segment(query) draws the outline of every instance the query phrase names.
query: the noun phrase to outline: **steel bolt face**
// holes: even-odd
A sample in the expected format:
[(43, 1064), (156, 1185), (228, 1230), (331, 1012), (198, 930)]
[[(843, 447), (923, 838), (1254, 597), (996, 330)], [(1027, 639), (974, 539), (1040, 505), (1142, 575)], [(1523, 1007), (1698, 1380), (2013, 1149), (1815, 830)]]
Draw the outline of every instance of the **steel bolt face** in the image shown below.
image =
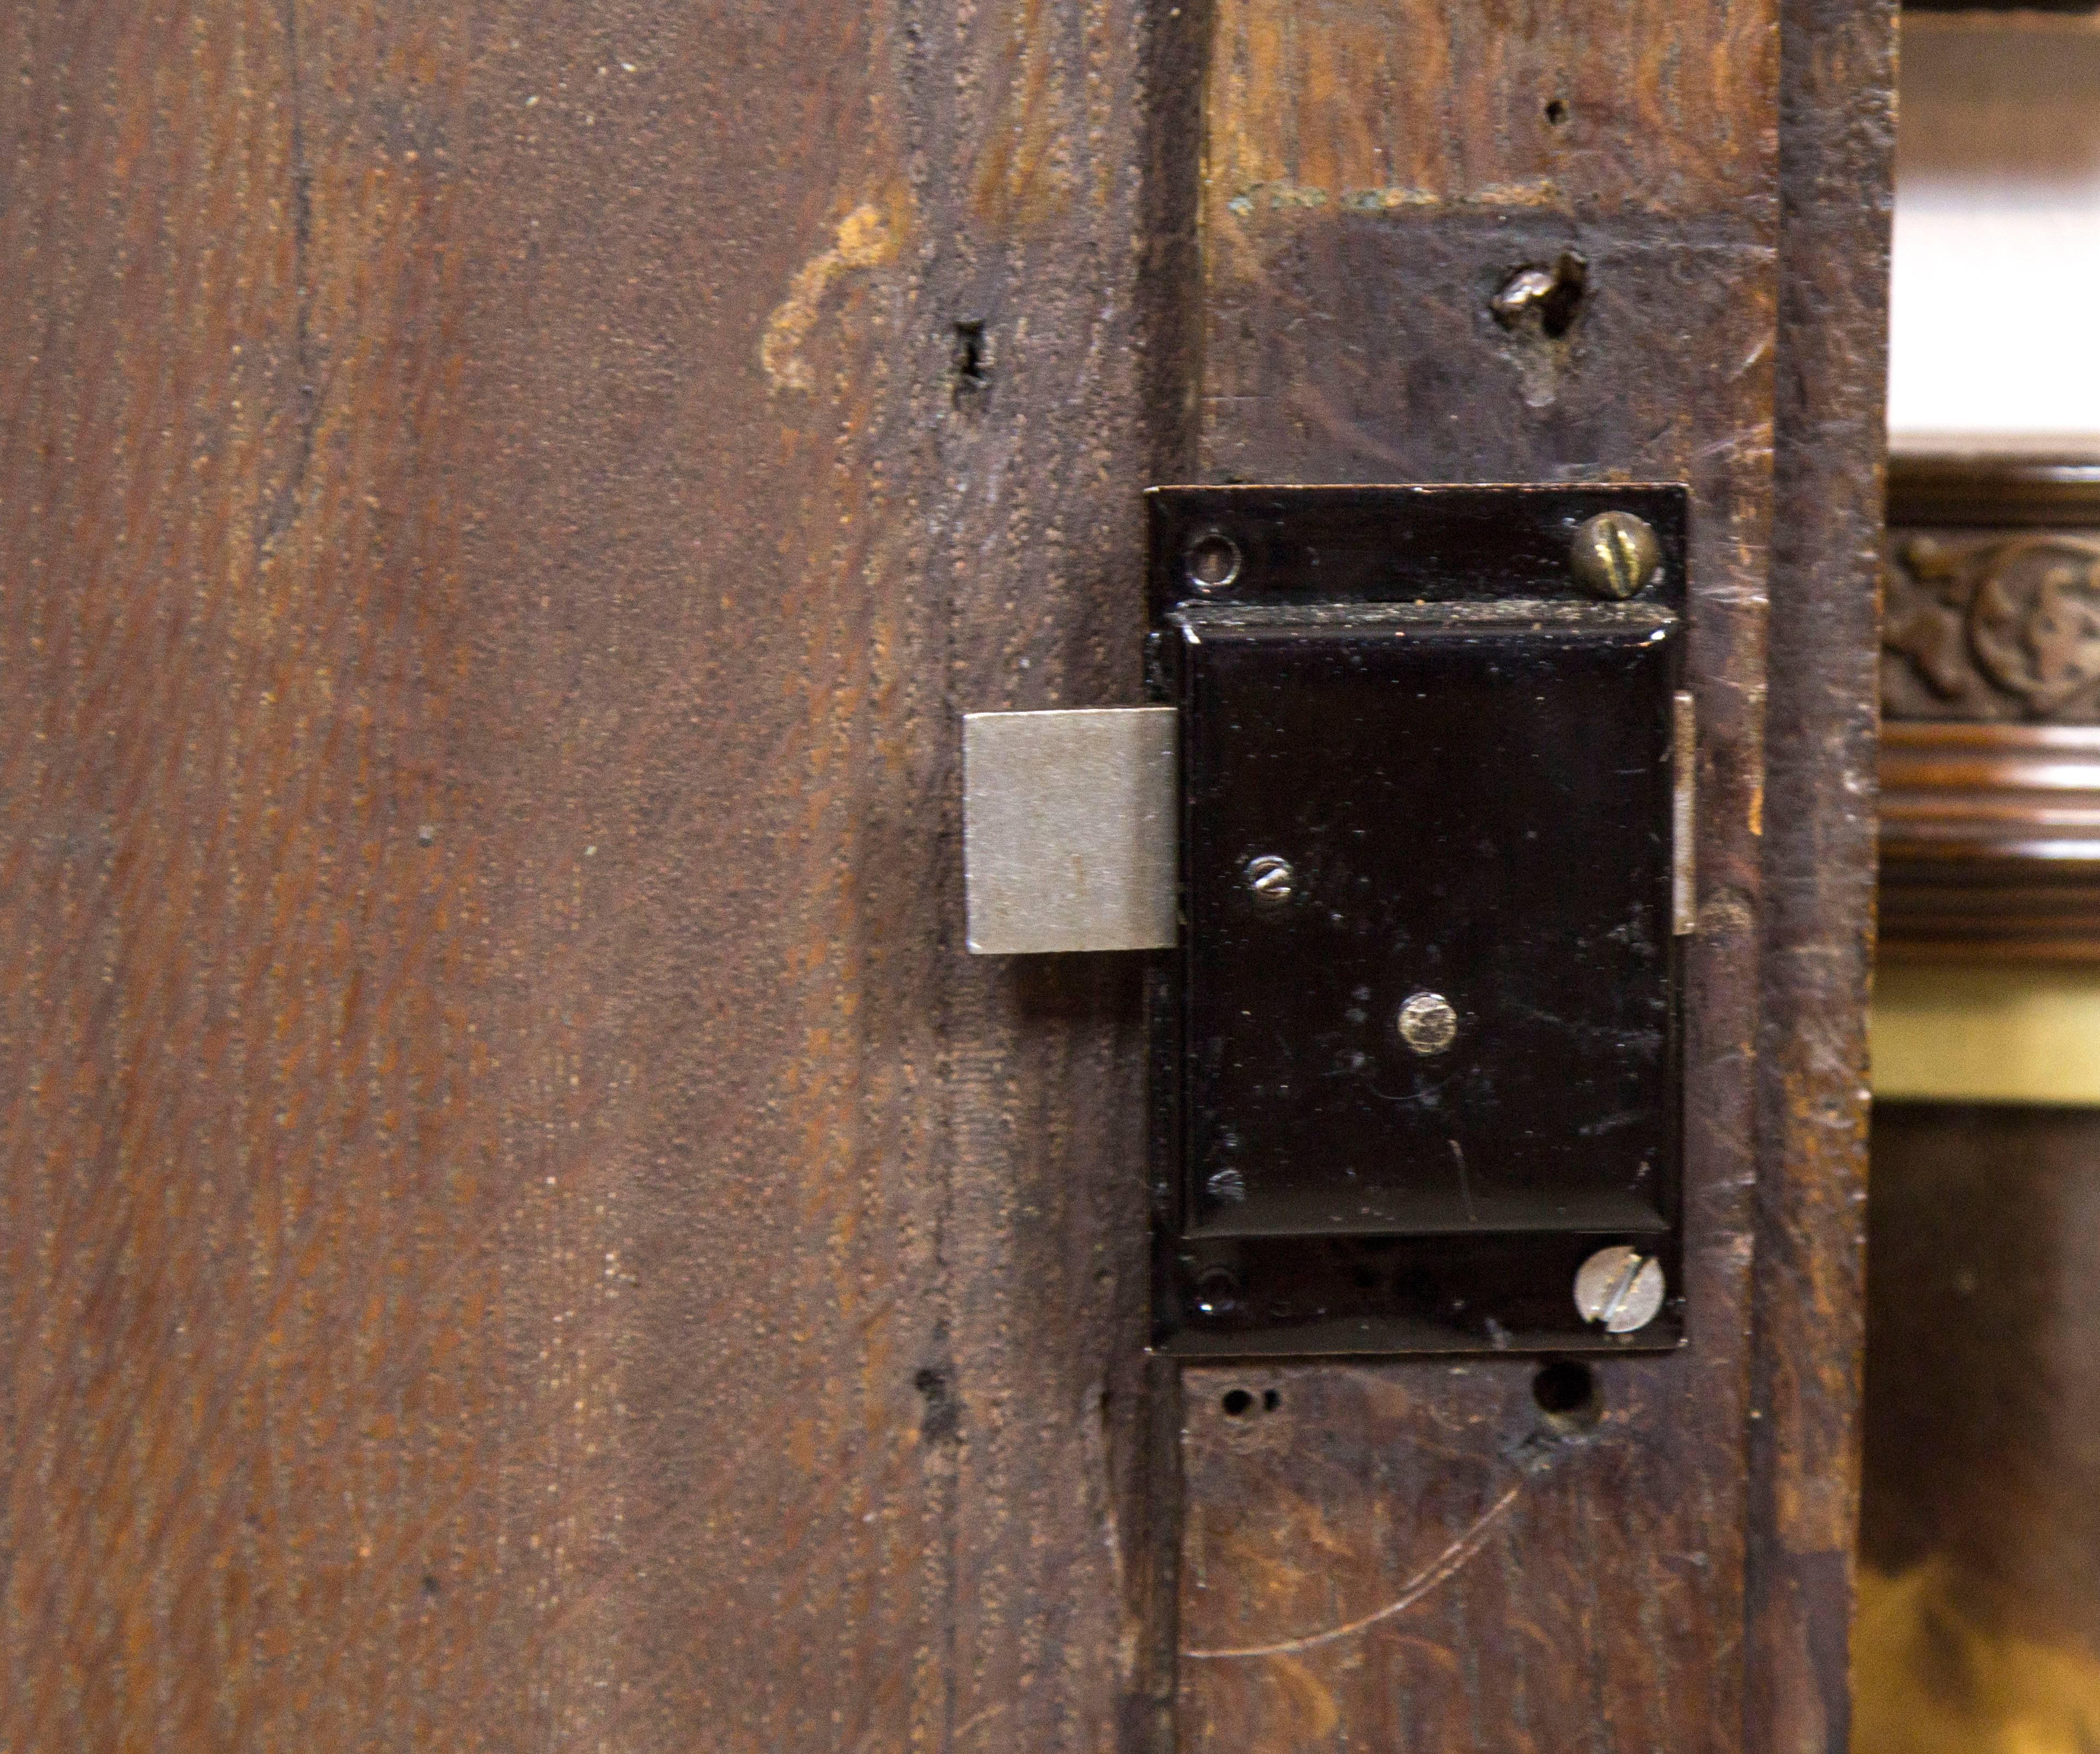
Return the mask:
[(1624, 1245), (1599, 1249), (1587, 1258), (1577, 1271), (1573, 1286), (1574, 1302), (1583, 1319), (1614, 1334), (1631, 1333), (1648, 1325), (1660, 1311), (1668, 1288), (1660, 1262)]
[(1661, 563), (1661, 544), (1652, 527), (1639, 517), (1621, 511), (1608, 511), (1591, 517), (1577, 527), (1571, 547), (1571, 565), (1577, 581), (1593, 596), (1620, 602), (1634, 597), (1650, 582)]
[(1458, 1019), (1455, 1009), (1442, 994), (1424, 991), (1412, 995), (1401, 1006), (1395, 1025), (1404, 1044), (1417, 1055), (1428, 1056), (1443, 1052), (1451, 1046), (1458, 1033)]
[(1245, 868), (1245, 876), (1251, 897), (1258, 906), (1270, 908), (1281, 907), (1290, 901), (1296, 892), (1296, 874), (1288, 861), (1277, 856), (1263, 855), (1250, 860)]

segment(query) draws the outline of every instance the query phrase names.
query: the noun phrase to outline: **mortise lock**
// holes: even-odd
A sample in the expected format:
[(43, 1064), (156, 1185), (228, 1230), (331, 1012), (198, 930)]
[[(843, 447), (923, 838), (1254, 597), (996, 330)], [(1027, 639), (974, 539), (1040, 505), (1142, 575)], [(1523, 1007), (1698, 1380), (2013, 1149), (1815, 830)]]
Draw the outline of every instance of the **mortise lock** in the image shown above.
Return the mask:
[(973, 950), (1150, 949), (1154, 1343), (1184, 1356), (1657, 1348), (1683, 1340), (1681, 943), (1692, 927), (1693, 722), (1683, 672), (1687, 493), (1677, 487), (1171, 487), (1151, 491), (1146, 708), (973, 715), (965, 719), (965, 835)]

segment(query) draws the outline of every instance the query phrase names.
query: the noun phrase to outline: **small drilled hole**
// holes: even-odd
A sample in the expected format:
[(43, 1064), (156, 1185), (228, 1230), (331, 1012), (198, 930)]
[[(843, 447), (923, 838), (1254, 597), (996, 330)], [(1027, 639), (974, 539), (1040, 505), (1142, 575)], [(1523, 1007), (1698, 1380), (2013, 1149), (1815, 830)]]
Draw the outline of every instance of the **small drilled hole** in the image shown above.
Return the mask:
[(1576, 1360), (1559, 1360), (1544, 1365), (1533, 1377), (1533, 1391), (1535, 1404), (1552, 1421), (1566, 1428), (1594, 1424), (1602, 1408), (1595, 1374), (1589, 1366)]
[(1209, 593), (1228, 588), (1238, 576), (1242, 557), (1237, 544), (1223, 535), (1213, 531), (1199, 538), (1189, 549), (1185, 560), (1188, 580), (1198, 588)]
[(1562, 125), (1567, 118), (1568, 107), (1564, 101), (1556, 98), (1546, 103), (1544, 111), (1546, 118), (1550, 124), (1557, 126)]
[(953, 400), (960, 408), (979, 405), (988, 394), (990, 381), (984, 324), (982, 320), (964, 320), (953, 324), (953, 344), (951, 359)]
[(1260, 1398), (1264, 1411), (1275, 1412), (1280, 1405), (1280, 1391), (1272, 1388), (1264, 1390)]
[(1255, 1406), (1255, 1396), (1246, 1389), (1236, 1388), (1224, 1392), (1220, 1400), (1220, 1408), (1227, 1417), (1237, 1418), (1245, 1417)]

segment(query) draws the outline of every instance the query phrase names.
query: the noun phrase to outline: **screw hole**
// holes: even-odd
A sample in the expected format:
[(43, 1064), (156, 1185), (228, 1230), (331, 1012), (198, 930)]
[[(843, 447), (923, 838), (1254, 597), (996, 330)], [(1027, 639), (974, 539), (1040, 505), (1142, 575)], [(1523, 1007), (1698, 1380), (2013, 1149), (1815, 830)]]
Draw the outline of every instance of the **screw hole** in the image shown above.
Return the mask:
[(1220, 1399), (1220, 1409), (1229, 1417), (1238, 1418), (1246, 1416), (1255, 1406), (1255, 1396), (1249, 1391), (1240, 1387), (1226, 1391)]
[(1544, 108), (1544, 114), (1549, 124), (1558, 126), (1565, 122), (1568, 114), (1568, 105), (1562, 100), (1556, 98), (1547, 102)]
[(990, 379), (985, 344), (984, 324), (982, 320), (962, 320), (953, 324), (954, 345), (951, 354), (952, 396), (958, 408), (979, 405), (988, 393)]
[(958, 1441), (962, 1408), (955, 1390), (952, 1372), (944, 1366), (927, 1366), (918, 1370), (912, 1379), (914, 1389), (923, 1399), (920, 1436), (924, 1443), (931, 1443)]
[(1272, 1388), (1263, 1390), (1261, 1399), (1264, 1411), (1275, 1412), (1280, 1405), (1280, 1391)]
[(1220, 533), (1211, 532), (1198, 539), (1189, 548), (1185, 557), (1186, 574), (1191, 584), (1201, 591), (1215, 592), (1227, 588), (1236, 580), (1241, 567), (1241, 553), (1236, 544)]
[(1542, 1366), (1533, 1381), (1533, 1399), (1550, 1422), (1563, 1429), (1579, 1429), (1595, 1424), (1601, 1412), (1601, 1400), (1595, 1374), (1588, 1365), (1576, 1360), (1557, 1360)]

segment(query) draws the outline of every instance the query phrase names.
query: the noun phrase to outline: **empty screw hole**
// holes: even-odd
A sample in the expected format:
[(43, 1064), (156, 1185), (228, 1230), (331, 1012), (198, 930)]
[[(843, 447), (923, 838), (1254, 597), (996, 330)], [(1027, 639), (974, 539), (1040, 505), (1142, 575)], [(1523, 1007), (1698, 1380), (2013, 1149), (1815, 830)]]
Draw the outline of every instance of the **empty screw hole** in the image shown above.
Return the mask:
[(982, 399), (990, 388), (990, 374), (985, 344), (984, 324), (982, 320), (963, 320), (953, 324), (954, 345), (951, 356), (954, 398), (959, 406), (975, 403)]
[(1242, 1388), (1236, 1388), (1227, 1391), (1220, 1398), (1220, 1408), (1228, 1417), (1242, 1417), (1253, 1409), (1255, 1398), (1252, 1393)]
[(1213, 531), (1198, 539), (1189, 549), (1185, 559), (1187, 577), (1197, 588), (1207, 592), (1220, 591), (1230, 586), (1238, 577), (1242, 562), (1239, 548), (1228, 537)]
[(1272, 1388), (1264, 1390), (1260, 1398), (1264, 1412), (1275, 1412), (1280, 1405), (1280, 1391)]
[(1533, 1393), (1536, 1405), (1555, 1423), (1566, 1428), (1594, 1424), (1602, 1408), (1594, 1372), (1586, 1364), (1576, 1360), (1559, 1360), (1544, 1365), (1533, 1377)]
[(1545, 117), (1549, 124), (1557, 126), (1565, 122), (1568, 114), (1568, 105), (1562, 100), (1556, 98), (1547, 102), (1544, 108)]

